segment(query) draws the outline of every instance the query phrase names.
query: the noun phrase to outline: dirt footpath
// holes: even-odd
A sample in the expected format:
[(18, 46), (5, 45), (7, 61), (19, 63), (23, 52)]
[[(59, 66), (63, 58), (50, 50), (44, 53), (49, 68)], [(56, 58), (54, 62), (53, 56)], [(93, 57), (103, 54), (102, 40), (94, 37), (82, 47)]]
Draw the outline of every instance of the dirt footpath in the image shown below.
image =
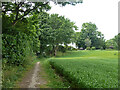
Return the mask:
[(46, 82), (45, 77), (47, 77), (44, 73), (43, 68), (41, 66), (40, 62), (37, 62), (34, 67), (33, 69), (32, 69), (28, 72), (20, 83), (20, 85), (19, 83), (20, 88), (47, 88), (47, 85), (46, 87), (47, 81)]

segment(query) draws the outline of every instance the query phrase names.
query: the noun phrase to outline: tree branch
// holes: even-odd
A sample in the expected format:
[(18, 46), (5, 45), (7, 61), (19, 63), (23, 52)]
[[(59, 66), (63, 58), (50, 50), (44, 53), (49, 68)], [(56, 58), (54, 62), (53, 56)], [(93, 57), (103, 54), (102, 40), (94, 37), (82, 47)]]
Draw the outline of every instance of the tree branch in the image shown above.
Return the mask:
[[(30, 12), (38, 8), (40, 5), (35, 6), (33, 9), (29, 9), (25, 11), (24, 12), (24, 13), (21, 17), (17, 18), (19, 13), (20, 12), (17, 13), (16, 18), (13, 22), (13, 26), (14, 25), (18, 22), (16, 21), (20, 21), (19, 20), (24, 18), (24, 16), (28, 15)], [(48, 4), (48, 3), (47, 1), (44, 5), (43, 3), (44, 6)], [(42, 5), (41, 4), (41, 6), (42, 6)]]
[(19, 11), (19, 3), (16, 8), (16, 19), (15, 17), (16, 21), (18, 19)]

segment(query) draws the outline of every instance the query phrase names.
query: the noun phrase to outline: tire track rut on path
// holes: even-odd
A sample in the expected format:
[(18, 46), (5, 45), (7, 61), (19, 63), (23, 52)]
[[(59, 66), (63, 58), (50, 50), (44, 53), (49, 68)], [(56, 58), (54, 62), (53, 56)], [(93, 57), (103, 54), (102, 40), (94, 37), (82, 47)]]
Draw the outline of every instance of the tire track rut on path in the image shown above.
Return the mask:
[(41, 88), (46, 88), (47, 86), (46, 87), (47, 82), (44, 77), (46, 76), (42, 75), (42, 73), (44, 73), (42, 68), (40, 62), (37, 62), (34, 67), (34, 68), (29, 71), (25, 76), (20, 84), (20, 88), (40, 88), (41, 85), (43, 87)]

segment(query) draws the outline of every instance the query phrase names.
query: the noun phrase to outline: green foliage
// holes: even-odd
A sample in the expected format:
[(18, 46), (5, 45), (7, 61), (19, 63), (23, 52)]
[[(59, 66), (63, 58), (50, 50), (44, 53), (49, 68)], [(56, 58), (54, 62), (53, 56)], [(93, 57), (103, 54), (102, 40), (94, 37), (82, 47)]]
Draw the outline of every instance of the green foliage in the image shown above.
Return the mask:
[(56, 57), (59, 57), (64, 55), (64, 53), (63, 53), (59, 51), (58, 51), (56, 55)]
[(12, 20), (12, 24), (11, 22), (12, 26), (13, 26), (19, 22), (19, 21), (23, 20), (24, 17), (28, 15), (33, 15), (31, 13), (33, 12), (37, 14), (38, 13), (39, 13), (44, 10), (48, 10), (52, 8), (48, 5), (48, 2), (44, 3), (45, 2), (29, 2), (31, 1), (25, 2), (26, 1), (22, 2), (19, 2), (15, 1), (13, 2), (2, 2), (2, 11), (3, 13), (1, 14), (7, 15), (8, 12), (10, 12), (10, 17), (13, 17), (11, 18)]
[(53, 14), (49, 16), (47, 15), (43, 18), (45, 18), (44, 22), (46, 22), (42, 25), (41, 26), (41, 36), (40, 34), (41, 47), (42, 51), (45, 51), (45, 49), (47, 45), (52, 46), (52, 51), (50, 52), (54, 53), (54, 55), (57, 53), (59, 45), (62, 44), (68, 44), (72, 42), (73, 40), (74, 35), (74, 31), (73, 28), (76, 29), (78, 28), (74, 25), (75, 24), (68, 19), (63, 16), (59, 16), (58, 14)]
[(93, 50), (97, 49), (95, 47), (91, 47), (92, 51)]
[(62, 4), (62, 6), (64, 6), (68, 4), (73, 5), (75, 5), (79, 3), (83, 3), (83, 0), (70, 0), (66, 2), (58, 2), (58, 4)]
[(72, 50), (75, 49), (71, 46), (68, 46), (67, 49), (68, 50)]
[(66, 48), (64, 46), (60, 45), (59, 44), (58, 51), (62, 51), (60, 52), (65, 53), (66, 52)]
[(79, 50), (75, 48), (74, 48), (71, 50)]
[(5, 88), (10, 88), (14, 87), (15, 83), (15, 81), (17, 81), (18, 77), (19, 79), (22, 73), (22, 71), (23, 71), (26, 69), (21, 66), (17, 67), (18, 66), (6, 66), (6, 70), (3, 70), (2, 83), (2, 87)]
[(113, 38), (109, 40), (108, 40), (105, 42), (106, 46), (107, 49), (111, 49), (120, 50), (120, 33), (117, 34), (119, 35), (117, 35)]
[(85, 45), (88, 47), (92, 46), (91, 45), (91, 41), (88, 37), (86, 40), (85, 38)]
[[(20, 66), (21, 70), (20, 71), (24, 70), (24, 66), (25, 68), (27, 64), (29, 65), (32, 61), (29, 59), (26, 57), (32, 54), (35, 53), (38, 55), (40, 54), (46, 56), (53, 56), (53, 53), (57, 53), (56, 52), (58, 49), (59, 48), (59, 51), (64, 52), (65, 52), (66, 49), (64, 47), (58, 47), (60, 43), (61, 44), (67, 44), (73, 42), (74, 32), (73, 28), (77, 30), (77, 26), (74, 25), (74, 23), (62, 16), (60, 16), (57, 14), (50, 15), (45, 12), (51, 8), (48, 2), (30, 2), (32, 1), (25, 2), (21, 2), (13, 1), (11, 2), (2, 2), (2, 30), (3, 28), (2, 33), (3, 33), (2, 38), (2, 47), (3, 65), (3, 69), (5, 70), (9, 70), (9, 67), (11, 67), (11, 72), (7, 71), (5, 71), (3, 77), (4, 75), (3, 86), (6, 87), (12, 87), (12, 86), (17, 79), (20, 73), (15, 74), (13, 72), (15, 71), (15, 73), (16, 73), (19, 68)], [(15, 68), (11, 66), (15, 66), (18, 69), (14, 69)], [(14, 70), (12, 71), (12, 67)], [(78, 2), (75, 3), (79, 3), (79, 0)]]
[(86, 50), (91, 50), (91, 48), (89, 47), (87, 47)]
[(62, 76), (66, 78), (72, 85), (69, 87), (76, 88), (118, 88), (118, 61), (117, 56), (118, 58), (118, 52), (116, 51), (102, 51), (99, 50), (95, 51), (73, 51), (68, 53), (67, 55), (57, 58), (50, 59), (49, 61), (51, 65), (56, 71), (58, 73)]
[[(2, 68), (2, 88), (15, 88), (16, 86), (16, 82), (23, 77), (24, 73), (32, 68), (34, 64), (34, 62), (36, 59), (36, 57), (32, 54), (33, 55), (29, 55), (25, 57), (25, 61), (26, 61), (28, 62), (24, 64), (26, 64), (25, 67), (24, 67), (20, 65), (18, 66), (20, 67), (13, 65), (8, 66), (10, 65), (7, 65), (5, 67), (3, 66), (5, 68)], [(5, 61), (5, 59), (2, 60)]]
[(117, 34), (119, 35), (117, 35), (113, 38), (114, 44), (115, 49), (116, 49), (120, 50), (120, 33)]
[(108, 40), (106, 42), (106, 48), (109, 49), (117, 49), (117, 43), (112, 39)]
[(22, 33), (18, 33), (16, 36), (6, 35), (8, 34), (3, 34), (2, 38), (3, 40), (2, 44), (3, 48), (2, 51), (3, 51), (2, 55), (4, 59), (5, 57), (6, 61), (7, 59), (6, 64), (9, 63), (7, 64), (21, 65), (25, 62), (24, 57), (30, 53), (30, 50), (31, 48), (29, 44), (31, 43), (27, 41), (28, 38), (26, 34)]
[(102, 46), (100, 49), (103, 50), (104, 50)]
[[(68, 81), (64, 78), (61, 77), (57, 74), (56, 73), (54, 69), (52, 69), (50, 64), (49, 63), (48, 59), (46, 59), (41, 62), (41, 63), (43, 67), (45, 72), (46, 72), (47, 76), (46, 80), (47, 78), (47, 81), (49, 81), (47, 84), (48, 87), (53, 88), (69, 88), (70, 85), (69, 85)], [(64, 83), (63, 81), (64, 79)]]
[[(3, 54), (2, 53), (3, 58), (5, 58), (4, 64), (8, 64), (7, 65), (11, 64), (18, 65), (18, 66), (21, 65), (26, 66), (24, 65), (28, 62), (26, 60), (25, 62), (25, 57), (30, 54), (34, 52), (36, 53), (40, 52), (40, 42), (39, 37), (40, 33), (38, 33), (37, 28), (38, 28), (36, 24), (38, 23), (35, 24), (36, 19), (32, 20), (30, 20), (34, 18), (32, 16), (28, 18), (25, 18), (18, 22), (13, 26), (12, 24), (13, 20), (12, 16), (4, 15), (3, 13), (3, 27), (2, 25), (3, 29), (2, 42), (3, 50), (2, 48)], [(37, 17), (36, 15), (35, 17)]]
[(120, 32), (116, 37), (115, 35), (115, 40), (118, 45), (118, 49), (120, 50)]
[(100, 32), (96, 30), (98, 29), (96, 25), (91, 23), (91, 22), (87, 23), (83, 23), (82, 26), (81, 32), (78, 33), (77, 31), (76, 37), (77, 35), (76, 40), (76, 46), (77, 44), (78, 48), (83, 47), (84, 49), (88, 46), (96, 47), (97, 48), (104, 47), (105, 49), (105, 44), (104, 35)]

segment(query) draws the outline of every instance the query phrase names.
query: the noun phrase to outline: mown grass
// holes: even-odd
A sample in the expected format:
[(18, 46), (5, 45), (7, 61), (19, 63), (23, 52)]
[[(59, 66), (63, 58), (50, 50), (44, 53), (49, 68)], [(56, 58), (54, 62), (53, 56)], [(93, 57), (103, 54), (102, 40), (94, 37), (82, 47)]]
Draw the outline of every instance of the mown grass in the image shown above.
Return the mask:
[(93, 50), (87, 51), (88, 50), (84, 51), (76, 51), (68, 52), (67, 55), (60, 57), (50, 59), (49, 61), (53, 68), (55, 68), (56, 72), (63, 76), (64, 77), (71, 83), (71, 87), (86, 88), (117, 88), (118, 86), (118, 52), (116, 51), (105, 51), (101, 50), (91, 51)]

